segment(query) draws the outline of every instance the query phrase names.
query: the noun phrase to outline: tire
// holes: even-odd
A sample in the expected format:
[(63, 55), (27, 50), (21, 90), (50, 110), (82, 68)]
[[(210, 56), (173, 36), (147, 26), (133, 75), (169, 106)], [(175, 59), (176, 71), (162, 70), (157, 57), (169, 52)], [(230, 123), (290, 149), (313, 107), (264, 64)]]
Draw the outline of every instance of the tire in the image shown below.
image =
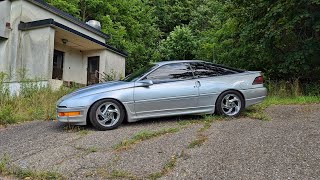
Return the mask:
[(218, 98), (216, 102), (216, 110), (217, 114), (230, 117), (235, 117), (239, 116), (243, 109), (244, 109), (245, 105), (244, 99), (242, 95), (238, 92), (236, 91), (230, 90), (222, 93)]
[(105, 100), (96, 101), (98, 102), (94, 103), (90, 109), (89, 113), (89, 117), (90, 121), (95, 128), (101, 131), (104, 131), (114, 129), (118, 127), (123, 121), (125, 116), (125, 111), (123, 106), (118, 101), (110, 99), (103, 99)]

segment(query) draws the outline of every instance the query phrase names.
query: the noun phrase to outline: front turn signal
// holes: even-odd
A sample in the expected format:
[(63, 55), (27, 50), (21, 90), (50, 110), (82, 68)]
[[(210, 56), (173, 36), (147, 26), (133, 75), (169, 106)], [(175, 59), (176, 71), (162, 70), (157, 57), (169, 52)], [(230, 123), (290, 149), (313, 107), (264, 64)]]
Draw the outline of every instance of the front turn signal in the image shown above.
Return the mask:
[(80, 111), (76, 111), (72, 112), (59, 112), (58, 115), (59, 117), (74, 116), (79, 116), (80, 115)]

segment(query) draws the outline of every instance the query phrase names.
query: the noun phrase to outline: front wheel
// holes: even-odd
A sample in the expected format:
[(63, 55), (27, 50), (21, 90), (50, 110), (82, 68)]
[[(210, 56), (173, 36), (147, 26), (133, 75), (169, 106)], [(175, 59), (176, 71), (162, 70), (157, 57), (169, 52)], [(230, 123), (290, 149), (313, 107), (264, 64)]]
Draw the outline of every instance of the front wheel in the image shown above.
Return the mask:
[(124, 119), (125, 113), (123, 106), (118, 102), (114, 100), (110, 99), (104, 99), (106, 100), (101, 100), (93, 104), (89, 113), (89, 117), (92, 124), (96, 129), (104, 131), (107, 130), (115, 129), (116, 128), (122, 123)]
[(231, 117), (235, 117), (239, 115), (243, 109), (245, 105), (244, 99), (240, 93), (236, 91), (225, 91), (227, 92), (223, 92), (218, 98), (216, 102), (216, 111), (219, 115), (223, 115)]

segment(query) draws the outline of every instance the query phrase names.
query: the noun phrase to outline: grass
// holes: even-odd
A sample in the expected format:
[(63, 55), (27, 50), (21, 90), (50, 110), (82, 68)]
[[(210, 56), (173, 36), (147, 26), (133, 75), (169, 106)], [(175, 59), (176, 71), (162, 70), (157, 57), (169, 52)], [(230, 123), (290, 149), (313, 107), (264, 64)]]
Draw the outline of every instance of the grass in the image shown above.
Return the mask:
[(89, 132), (86, 128), (85, 130), (85, 127), (70, 125), (69, 123), (68, 125), (64, 127), (64, 131), (68, 133), (77, 133), (81, 136), (85, 136), (85, 135), (89, 134)]
[(72, 91), (72, 89), (64, 87), (57, 91), (53, 91), (49, 88), (43, 87), (38, 87), (30, 85), (30, 87), (26, 87), (22, 88), (22, 92), (19, 96), (15, 95), (11, 96), (6, 92), (0, 92), (0, 125), (14, 124), (27, 121), (38, 120), (52, 120), (56, 118), (55, 105), (57, 100), (64, 95)]
[(104, 178), (102, 179), (125, 179), (134, 180), (138, 179), (137, 177), (133, 175), (129, 172), (121, 170), (113, 170), (109, 173), (104, 169), (98, 169), (98, 174)]
[(83, 151), (87, 153), (93, 153), (98, 151), (98, 148), (94, 146), (93, 146), (86, 148), (80, 147), (76, 146), (78, 147), (74, 147), (75, 149)]
[(200, 134), (202, 135), (198, 135), (198, 137), (196, 139), (189, 143), (188, 147), (189, 149), (202, 146), (202, 145), (208, 138), (207, 136)]
[(113, 149), (118, 151), (119, 150), (126, 150), (128, 149), (135, 144), (136, 144), (142, 141), (150, 139), (156, 137), (166, 134), (178, 132), (179, 130), (179, 128), (166, 128), (168, 129), (163, 129), (156, 131), (150, 131), (144, 130), (137, 133), (133, 135), (133, 137), (124, 140), (113, 146)]
[(0, 175), (6, 177), (13, 177), (21, 179), (40, 180), (62, 180), (67, 179), (60, 174), (55, 172), (43, 171), (35, 171), (28, 169), (23, 169), (19, 167), (13, 165), (9, 163), (9, 158), (6, 156), (4, 156), (0, 161)]
[(167, 174), (176, 166), (176, 162), (178, 158), (176, 155), (174, 156), (172, 156), (164, 165), (161, 171), (160, 172), (156, 172), (148, 175), (146, 178), (147, 179), (151, 179), (153, 180), (158, 179)]
[(255, 105), (248, 108), (243, 112), (242, 116), (249, 117), (255, 119), (257, 119), (267, 121), (271, 120), (271, 118), (266, 115), (264, 111), (266, 108), (272, 105), (296, 105), (315, 104), (319, 104), (320, 102), (320, 96), (268, 96), (261, 104)]

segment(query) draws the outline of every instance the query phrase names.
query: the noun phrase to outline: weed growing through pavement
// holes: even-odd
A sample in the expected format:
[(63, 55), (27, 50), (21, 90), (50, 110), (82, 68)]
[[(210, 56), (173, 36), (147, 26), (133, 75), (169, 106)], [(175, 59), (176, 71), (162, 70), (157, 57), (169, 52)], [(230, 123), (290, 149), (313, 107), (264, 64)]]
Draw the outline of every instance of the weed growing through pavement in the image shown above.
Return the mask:
[(147, 140), (156, 137), (166, 134), (178, 132), (179, 130), (179, 128), (170, 128), (166, 129), (162, 129), (157, 131), (150, 131), (144, 130), (137, 133), (133, 135), (133, 137), (126, 139), (122, 141), (117, 144), (116, 143), (113, 147), (114, 150), (124, 150), (128, 149), (133, 145), (145, 140)]
[(45, 171), (36, 171), (28, 169), (24, 169), (14, 165), (10, 164), (10, 160), (9, 160), (8, 156), (4, 155), (0, 160), (0, 175), (3, 176), (15, 177), (21, 179), (43, 180), (62, 180), (67, 179), (60, 174), (55, 172)]
[(137, 180), (138, 178), (130, 173), (130, 172), (125, 171), (121, 170), (112, 170), (111, 172), (107, 172), (105, 169), (98, 169), (97, 172), (97, 174), (105, 179), (122, 179)]
[(65, 132), (70, 133), (77, 133), (81, 136), (85, 136), (85, 135), (89, 134), (89, 132), (86, 128), (85, 130), (85, 127), (72, 125), (70, 124), (67, 125), (63, 127), (65, 128), (63, 128)]
[(161, 178), (163, 176), (169, 173), (176, 165), (176, 164), (178, 157), (179, 156), (175, 155), (171, 157), (164, 165), (161, 171), (160, 172), (156, 172), (148, 175), (146, 178), (148, 179), (152, 179), (152, 180)]

